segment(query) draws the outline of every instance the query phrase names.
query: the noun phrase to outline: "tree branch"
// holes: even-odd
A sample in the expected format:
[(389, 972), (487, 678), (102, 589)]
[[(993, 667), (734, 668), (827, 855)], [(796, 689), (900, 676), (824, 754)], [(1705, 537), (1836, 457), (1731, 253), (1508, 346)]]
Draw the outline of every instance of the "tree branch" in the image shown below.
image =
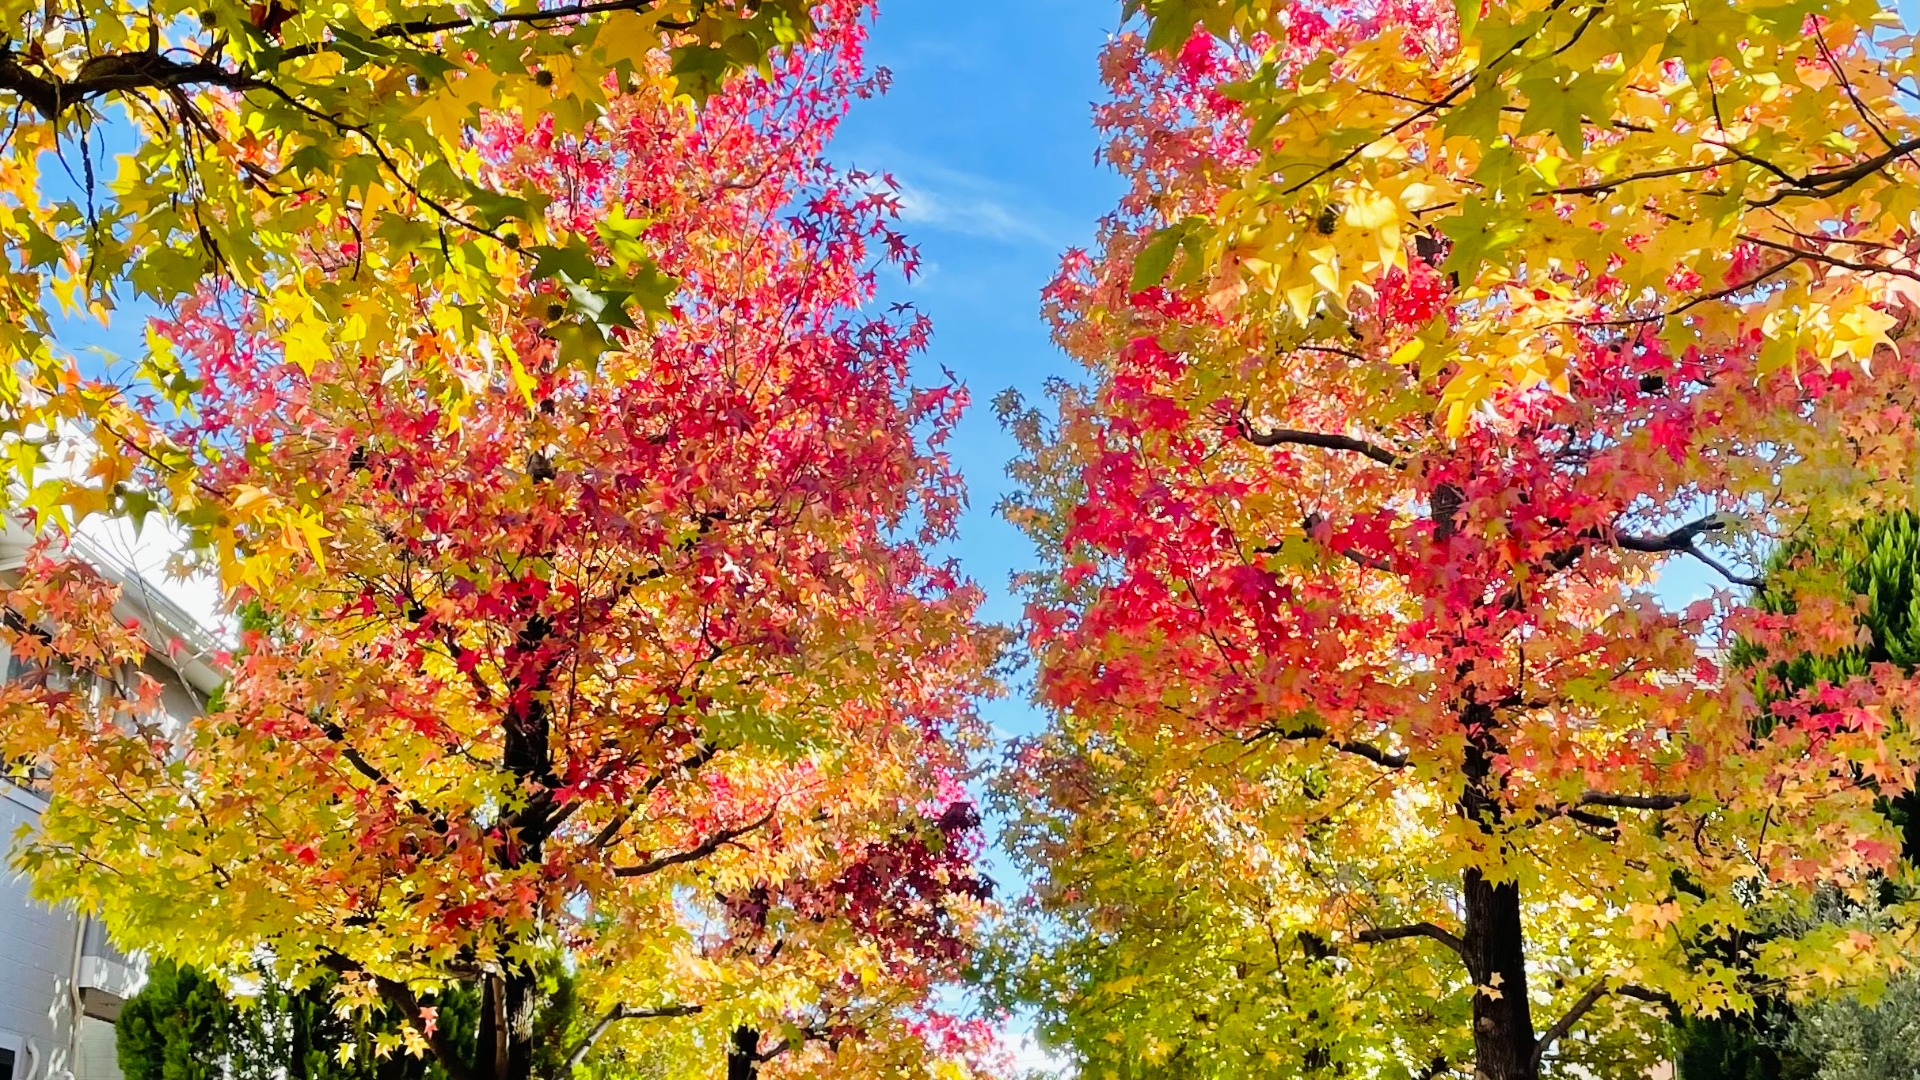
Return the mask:
[[(1739, 574), (1714, 557), (1699, 549), (1697, 542), (1702, 536), (1724, 530), (1726, 526), (1719, 514), (1713, 514), (1684, 524), (1664, 534), (1634, 534), (1617, 530), (1603, 534), (1597, 529), (1587, 534), (1591, 540), (1607, 540), (1620, 549), (1644, 553), (1671, 553), (1686, 554), (1703, 562), (1732, 584), (1758, 588), (1764, 581), (1760, 578)], [(1545, 567), (1555, 572), (1568, 568), (1590, 550), (1591, 543), (1578, 543), (1547, 555), (1544, 560)], [(1502, 604), (1510, 609), (1519, 599), (1517, 591), (1510, 591), (1503, 599)]]
[(713, 759), (719, 751), (719, 744), (701, 746), (700, 750), (650, 778), (643, 784), (636, 799), (613, 816), (595, 837), (590, 846), (601, 850), (612, 843), (621, 829), (631, 818), (640, 800), (650, 795), (668, 780), (697, 770)]
[(1619, 795), (1593, 790), (1582, 793), (1578, 805), (1664, 811), (1677, 808), (1692, 800), (1690, 795)]
[(602, 1015), (593, 1026), (575, 1045), (565, 1058), (565, 1068), (569, 1071), (578, 1066), (605, 1032), (619, 1021), (635, 1019), (681, 1017), (699, 1014), (705, 1007), (701, 1005), (679, 1005), (642, 1009), (632, 1008), (624, 1005), (614, 1007)]
[(412, 989), (404, 982), (372, 972), (353, 959), (331, 950), (323, 950), (320, 955), (321, 964), (338, 974), (360, 974), (373, 982), (381, 997), (401, 1013), (402, 1017), (424, 1038), (449, 1080), (480, 1080), (467, 1065), (463, 1049), (448, 1027), (428, 1022), (424, 1007)]
[(1784, 183), (1765, 199), (1758, 201), (1749, 201), (1749, 206), (1759, 209), (1774, 205), (1790, 197), (1824, 197), (1838, 193), (1887, 166), (1897, 159), (1920, 151), (1920, 136), (1889, 147), (1883, 154), (1845, 166), (1825, 171), (1808, 173)]
[[(260, 86), (259, 71), (224, 67), (207, 55), (189, 62), (176, 60), (152, 50), (99, 54), (86, 59), (72, 78), (62, 79), (35, 73), (20, 62), (10, 43), (0, 47), (0, 91), (13, 91), (51, 121), (71, 106), (114, 92), (208, 86), (244, 89)], [(529, 11), (501, 12), (487, 10), (467, 18), (410, 20), (378, 26), (366, 34), (373, 39), (404, 38), (478, 27), (541, 23), (618, 11), (649, 11), (656, 0), (594, 0), (560, 7)], [(335, 39), (305, 43), (266, 53), (272, 67), (337, 47)], [(664, 29), (685, 29), (692, 24), (662, 23)]]
[[(795, 1048), (790, 1040), (783, 1039), (763, 1051), (756, 1051), (752, 1058), (758, 1063), (769, 1062)], [(800, 1029), (800, 1043), (816, 1041), (834, 1042), (831, 1030), (821, 1026), (808, 1026)]]
[(1628, 550), (1653, 553), (1683, 551), (1691, 547), (1695, 541), (1704, 534), (1723, 530), (1726, 524), (1715, 514), (1682, 525), (1664, 534), (1654, 535), (1635, 535), (1616, 531), (1613, 535), (1613, 544)]
[(1548, 1049), (1571, 1030), (1573, 1026), (1607, 994), (1606, 976), (1602, 976), (1594, 981), (1588, 988), (1558, 1020), (1540, 1036), (1534, 1048), (1532, 1060), (1537, 1071)]
[(1425, 937), (1440, 942), (1464, 960), (1466, 956), (1466, 945), (1460, 938), (1436, 924), (1425, 921), (1404, 926), (1365, 930), (1354, 935), (1355, 942), (1372, 944), (1417, 937)]
[(358, 772), (378, 787), (397, 797), (414, 813), (428, 820), (437, 831), (445, 832), (448, 824), (444, 815), (433, 811), (417, 799), (403, 794), (395, 783), (347, 740), (345, 730), (333, 722), (308, 716), (306, 718), (332, 742), (339, 746), (341, 756)]
[(1404, 459), (1386, 448), (1359, 438), (1297, 429), (1281, 428), (1263, 432), (1255, 429), (1249, 422), (1241, 425), (1244, 438), (1254, 445), (1265, 447), (1288, 445), (1299, 445), (1357, 453), (1382, 464), (1398, 469), (1406, 467)]
[[(1619, 824), (1616, 819), (1606, 816), (1576, 809), (1568, 809), (1563, 811), (1563, 815), (1571, 820), (1605, 831), (1617, 831)], [(1617, 839), (1617, 834), (1606, 839)]]
[(613, 868), (615, 876), (624, 878), (646, 876), (674, 866), (696, 861), (712, 855), (722, 847), (735, 842), (740, 837), (759, 829), (771, 821), (777, 812), (777, 806), (753, 822), (734, 828), (719, 831), (695, 847), (684, 851), (658, 857), (639, 864)]
[(1410, 759), (1407, 752), (1389, 752), (1367, 742), (1332, 739), (1326, 729), (1317, 725), (1310, 724), (1290, 729), (1264, 726), (1245, 741), (1250, 744), (1262, 738), (1270, 737), (1288, 741), (1322, 741), (1332, 749), (1369, 760), (1384, 768), (1399, 770), (1408, 766)]
[(1614, 988), (1613, 992), (1620, 996), (1664, 1006), (1671, 1012), (1679, 1012), (1678, 1002), (1666, 992), (1630, 985), (1624, 985)]

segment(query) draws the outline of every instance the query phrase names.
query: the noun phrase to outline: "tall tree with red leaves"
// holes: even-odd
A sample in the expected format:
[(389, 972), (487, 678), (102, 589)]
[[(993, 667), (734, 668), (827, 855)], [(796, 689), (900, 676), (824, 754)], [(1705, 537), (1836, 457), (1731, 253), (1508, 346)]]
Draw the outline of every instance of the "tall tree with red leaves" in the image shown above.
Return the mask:
[[(283, 979), (337, 976), (343, 1008), (386, 1008), (407, 1020), (401, 1050), (433, 1054), (454, 1080), (525, 1080), (532, 1065), (540, 960), (560, 950), (600, 1019), (569, 1054), (648, 1052), (677, 1072), (731, 1060), (748, 1072), (903, 1076), (980, 1064), (981, 1032), (943, 1013), (934, 994), (964, 958), (984, 901), (960, 783), (995, 642), (973, 619), (979, 591), (928, 551), (951, 532), (963, 492), (942, 446), (967, 398), (960, 387), (909, 384), (927, 322), (866, 314), (880, 271), (915, 269), (889, 182), (827, 165), (824, 145), (849, 104), (879, 85), (862, 60), (867, 3), (826, 0), (808, 40), (692, 107), (676, 93), (664, 50), (605, 80), (601, 121), (578, 129), (530, 110), (489, 113), (472, 147), (494, 185), (545, 207), (543, 222), (507, 241), (541, 263), (498, 262), (522, 297), (517, 316), (476, 336), (455, 297), (424, 297), (412, 332), (385, 336), (348, 317), (321, 348), (290, 346), (282, 325), (237, 290), (208, 290), (152, 328), (155, 362), (180, 372), (178, 401), (129, 409), (117, 438), (147, 454), (135, 483), (209, 545), (184, 556), (218, 572), (247, 623), (222, 692), (202, 719), (178, 727), (153, 720), (157, 683), (129, 669), (143, 643), (101, 606), (108, 591), (78, 570), (39, 563), (14, 605), (52, 637), (15, 634), (21, 652), (91, 672), (109, 691), (88, 699), (26, 684), (6, 688), (0, 750), (51, 763), (51, 807), (25, 858), (44, 891), (103, 913), (119, 940), (217, 971), (242, 969), (265, 951)], [(374, 290), (413, 288), (352, 220), (319, 217), (304, 272)], [(664, 316), (614, 329), (611, 350), (574, 315), (621, 276)], [(480, 987), (479, 1046), (459, 1047), (436, 1022), (434, 995), (457, 981)], [(768, 898), (749, 934), (740, 929), (750, 897)]]
[[(1105, 53), (1107, 155), (1132, 185), (1091, 253), (1071, 253), (1046, 295), (1058, 342), (1087, 368), (1084, 384), (1057, 384), (1047, 413), (1007, 400), (1025, 490), (1008, 507), (1050, 560), (1031, 581), (1030, 641), (1052, 727), (1017, 751), (1004, 787), (1016, 856), (1035, 879), (1031, 927), (1008, 960), (1007, 984), (1089, 1076), (1363, 1075), (1535, 1080), (1543, 1074), (1637, 1076), (1663, 1053), (1666, 1011), (1740, 1011), (1760, 996), (1883, 981), (1916, 942), (1910, 919), (1757, 942), (1748, 932), (1809, 906), (1816, 887), (1861, 896), (1896, 866), (1897, 840), (1874, 801), (1913, 782), (1913, 676), (1884, 665), (1781, 692), (1764, 724), (1751, 680), (1722, 668), (1731, 641), (1809, 648), (1854, 637), (1853, 599), (1832, 572), (1771, 581), (1764, 609), (1750, 599), (1767, 552), (1782, 540), (1912, 501), (1919, 355), (1910, 221), (1915, 120), (1893, 83), (1912, 67), (1910, 44), (1877, 45), (1863, 5), (1698, 4), (1324, 5), (1203, 0), (1148, 5), (1147, 35), (1124, 34)], [(1663, 604), (1653, 585), (1693, 573), (1710, 583), (1693, 604)]]

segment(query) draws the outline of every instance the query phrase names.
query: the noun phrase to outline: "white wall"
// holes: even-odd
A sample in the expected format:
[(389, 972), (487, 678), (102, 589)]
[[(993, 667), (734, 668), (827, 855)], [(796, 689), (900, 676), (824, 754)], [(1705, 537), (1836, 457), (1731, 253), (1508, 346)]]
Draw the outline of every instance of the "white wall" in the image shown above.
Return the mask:
[[(24, 1048), (16, 1064), (16, 1080), (57, 1080), (68, 1067), (70, 987), (77, 928), (75, 916), (34, 901), (25, 878), (0, 858), (0, 1034), (15, 1036)], [(9, 852), (20, 829), (37, 821), (38, 807), (35, 798), (0, 780), (0, 842)]]
[(124, 1080), (118, 1062), (114, 1027), (112, 1023), (90, 1016), (82, 1016), (77, 1049), (77, 1058), (74, 1070), (74, 1080)]

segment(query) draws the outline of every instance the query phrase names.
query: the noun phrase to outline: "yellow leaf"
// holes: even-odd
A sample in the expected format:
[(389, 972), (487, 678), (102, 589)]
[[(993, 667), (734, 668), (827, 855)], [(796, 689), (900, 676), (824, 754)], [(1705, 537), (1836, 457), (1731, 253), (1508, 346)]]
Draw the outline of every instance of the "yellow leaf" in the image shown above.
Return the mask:
[(1862, 304), (1850, 308), (1836, 320), (1829, 340), (1832, 346), (1831, 359), (1846, 355), (1863, 364), (1870, 361), (1874, 351), (1881, 343), (1891, 347), (1893, 343), (1887, 333), (1899, 320), (1882, 311)]

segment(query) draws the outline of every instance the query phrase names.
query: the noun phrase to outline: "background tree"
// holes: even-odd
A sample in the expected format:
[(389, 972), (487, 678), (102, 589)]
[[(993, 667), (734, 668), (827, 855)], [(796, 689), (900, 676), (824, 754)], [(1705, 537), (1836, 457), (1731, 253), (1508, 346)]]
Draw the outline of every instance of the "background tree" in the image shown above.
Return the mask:
[(142, 991), (126, 1002), (115, 1024), (117, 1053), (122, 1073), (131, 1080), (225, 1080), (232, 1008), (219, 984), (191, 968), (160, 959), (150, 964)]
[[(684, 1049), (676, 1071), (718, 1069), (728, 1056), (796, 1074), (878, 1056), (857, 1037), (887, 1038), (895, 1074), (961, 1066), (927, 1027), (943, 1019), (934, 993), (965, 947), (916, 972), (884, 961), (892, 934), (967, 938), (982, 908), (974, 880), (938, 853), (972, 850), (938, 825), (957, 801), (993, 641), (972, 620), (979, 591), (927, 552), (949, 533), (963, 496), (941, 444), (965, 401), (958, 387), (912, 388), (908, 365), (928, 333), (922, 318), (865, 314), (881, 267), (913, 267), (886, 184), (824, 163), (823, 145), (851, 100), (876, 86), (861, 64), (866, 4), (822, 4), (813, 34), (766, 73), (733, 79), (693, 112), (675, 91), (667, 51), (641, 58), (649, 74), (581, 125), (556, 112), (491, 112), (470, 149), (491, 184), (536, 196), (552, 229), (592, 239), (557, 261), (573, 282), (657, 266), (677, 283), (656, 322), (623, 328), (589, 366), (568, 359), (568, 285), (517, 272), (514, 316), (488, 324), (500, 348), (472, 344), (444, 292), (421, 298), (406, 338), (364, 344), (348, 319), (313, 353), (259, 296), (210, 288), (151, 330), (155, 351), (188, 379), (174, 410), (156, 408), (135, 441), (148, 463), (130, 481), (176, 518), (214, 512), (225, 525), (190, 555), (255, 613), (220, 699), (203, 720), (174, 729), (152, 720), (156, 686), (120, 671), (140, 640), (111, 621), (100, 584), (41, 562), (14, 604), (52, 635), (21, 646), (98, 673), (109, 692), (87, 701), (26, 685), (4, 690), (4, 750), (53, 763), (52, 802), (25, 860), (44, 888), (104, 913), (121, 939), (220, 972), (271, 954), (276, 978), (297, 988), (331, 976), (339, 1005), (398, 1014), (403, 1051), (429, 1053), (452, 1079), (521, 1080), (536, 1071), (540, 958), (564, 950), (592, 1022), (566, 1059), (643, 1038)], [(303, 276), (328, 281), (368, 274), (397, 295), (415, 295), (407, 273), (380, 270), (350, 221), (333, 221), (305, 233)], [(917, 855), (928, 888), (905, 911), (835, 884), (887, 846)], [(715, 947), (760, 890), (807, 916), (768, 949)], [(471, 1065), (433, 1001), (459, 983), (478, 987), (479, 1029)]]
[[(1912, 118), (1893, 82), (1912, 70), (1909, 44), (1876, 42), (1874, 5), (1583, 3), (1345, 7), (1228, 3), (1150, 4), (1151, 37), (1122, 36), (1102, 61), (1116, 98), (1099, 115), (1130, 188), (1092, 255), (1072, 253), (1047, 295), (1060, 343), (1090, 369), (1087, 386), (1057, 386), (1051, 418), (1008, 401), (1027, 493), (1009, 507), (1054, 562), (1032, 581), (1031, 638), (1052, 728), (1018, 753), (1005, 789), (1016, 855), (1036, 879), (1033, 933), (1014, 944), (1007, 983), (1089, 1075), (1244, 1075), (1251, 1071), (1530, 1080), (1546, 1072), (1630, 1075), (1664, 1051), (1667, 1011), (1743, 1010), (1760, 994), (1883, 977), (1914, 946), (1911, 929), (1819, 926), (1719, 962), (1685, 944), (1807, 910), (1817, 882), (1862, 897), (1896, 864), (1897, 840), (1874, 801), (1913, 778), (1912, 681), (1889, 668), (1770, 703), (1775, 726), (1757, 729), (1753, 687), (1721, 672), (1729, 644), (1852, 641), (1852, 606), (1831, 589), (1776, 614), (1743, 599), (1770, 544), (1911, 502), (1913, 486)], [(1714, 577), (1722, 591), (1676, 612), (1650, 594), (1654, 578), (1685, 566)]]
[[(1920, 589), (1920, 537), (1912, 511), (1881, 516), (1785, 550), (1772, 557), (1767, 587), (1755, 594), (1755, 604), (1768, 612), (1790, 613), (1800, 589), (1833, 590), (1859, 599), (1859, 639), (1828, 651), (1778, 656), (1756, 646), (1735, 645), (1735, 668), (1757, 668), (1760, 700), (1846, 682), (1869, 674), (1876, 665), (1892, 664), (1911, 674), (1920, 663)], [(1700, 1018), (1683, 1023), (1675, 1065), (1687, 1080), (1799, 1077), (1833, 1080), (1880, 1070), (1880, 1075), (1900, 1076), (1914, 1071), (1916, 1059), (1903, 1053), (1902, 1029), (1920, 1015), (1920, 986), (1909, 977), (1893, 980), (1885, 999), (1871, 1004), (1852, 999), (1807, 1002), (1798, 1009), (1777, 1001), (1753, 1016)], [(1883, 809), (1901, 833), (1901, 857), (1909, 869), (1920, 862), (1920, 797), (1911, 788), (1887, 795)], [(1907, 898), (1889, 882), (1878, 901), (1892, 904)], [(1874, 914), (1856, 908), (1832, 913), (1842, 923)]]
[[(430, 1060), (381, 1052), (380, 1046), (397, 1044), (404, 1021), (388, 1016), (340, 1015), (335, 1011), (331, 984), (323, 981), (294, 992), (270, 981), (252, 980), (251, 993), (236, 1000), (212, 978), (160, 957), (151, 964), (145, 986), (126, 1003), (116, 1023), (116, 1049), (123, 1074), (142, 1080), (265, 1080), (284, 1076), (300, 1080), (441, 1080), (447, 1075)], [(467, 987), (455, 987), (435, 1000), (438, 1024), (470, 1047), (477, 1029), (478, 999)], [(572, 1027), (568, 980), (561, 974), (546, 997), (540, 1014), (542, 1026)], [(556, 1069), (535, 1067), (535, 1075), (545, 1078), (563, 1075)]]

